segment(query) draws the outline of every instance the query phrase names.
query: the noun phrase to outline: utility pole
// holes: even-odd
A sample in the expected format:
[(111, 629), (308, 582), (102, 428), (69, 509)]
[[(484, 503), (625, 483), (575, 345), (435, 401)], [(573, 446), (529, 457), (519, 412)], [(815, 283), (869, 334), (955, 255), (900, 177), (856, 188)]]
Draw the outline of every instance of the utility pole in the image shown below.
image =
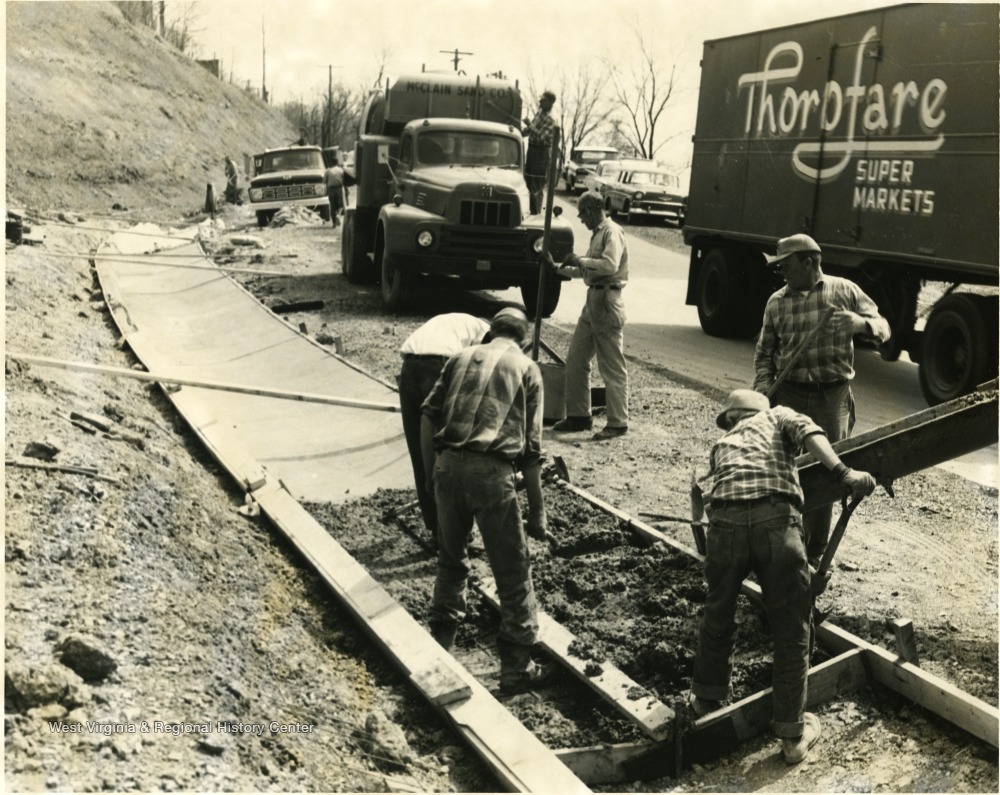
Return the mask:
[(454, 66), (454, 69), (457, 73), (460, 60), (460, 56), (469, 56), (474, 55), (474, 53), (468, 52), (461, 52), (456, 48), (453, 52), (450, 50), (442, 50), (441, 53), (451, 54)]
[(261, 25), (262, 35), (262, 99), (265, 104), (268, 104), (268, 93), (266, 87), (266, 51), (265, 40), (264, 17), (262, 12), (262, 21)]

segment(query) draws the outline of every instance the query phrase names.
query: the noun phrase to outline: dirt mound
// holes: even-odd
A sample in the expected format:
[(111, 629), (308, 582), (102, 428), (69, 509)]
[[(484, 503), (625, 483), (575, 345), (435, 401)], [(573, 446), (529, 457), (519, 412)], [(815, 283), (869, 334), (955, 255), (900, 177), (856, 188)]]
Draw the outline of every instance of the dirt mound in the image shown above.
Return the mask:
[(242, 169), (242, 156), (293, 141), (298, 133), (283, 115), (240, 88), (219, 79), (147, 29), (128, 23), (114, 3), (24, 2), (6, 7), (7, 207), (40, 209), (67, 208), (90, 214), (110, 211), (115, 204), (139, 219), (170, 219), (203, 207), (208, 182), (224, 187), (223, 157), (229, 154)]

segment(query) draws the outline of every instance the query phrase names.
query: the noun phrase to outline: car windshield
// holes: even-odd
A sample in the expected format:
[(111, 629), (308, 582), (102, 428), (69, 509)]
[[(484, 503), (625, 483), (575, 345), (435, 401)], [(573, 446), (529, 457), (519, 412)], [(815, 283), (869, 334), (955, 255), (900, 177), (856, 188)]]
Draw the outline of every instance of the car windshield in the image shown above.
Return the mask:
[(516, 139), (468, 132), (452, 132), (436, 131), (421, 135), (417, 142), (417, 162), (423, 165), (453, 165), (486, 166), (502, 168), (519, 168), (521, 164), (521, 147)]
[(635, 172), (631, 179), (631, 183), (635, 185), (655, 185), (673, 188), (679, 187), (679, 181), (677, 176), (669, 173), (661, 172)]
[(618, 154), (613, 150), (597, 150), (591, 151), (584, 150), (577, 151), (574, 160), (579, 163), (592, 164), (598, 163), (603, 160), (614, 159)]
[(260, 174), (279, 171), (313, 169), (324, 169), (322, 154), (319, 150), (288, 150), (276, 152), (266, 153), (256, 158), (256, 172)]

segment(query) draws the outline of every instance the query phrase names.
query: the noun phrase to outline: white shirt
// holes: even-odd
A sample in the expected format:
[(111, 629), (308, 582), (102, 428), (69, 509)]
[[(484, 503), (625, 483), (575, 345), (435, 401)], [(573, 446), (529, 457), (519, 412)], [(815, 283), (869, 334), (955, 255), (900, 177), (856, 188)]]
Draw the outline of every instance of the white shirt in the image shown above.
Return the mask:
[(446, 356), (450, 357), (470, 345), (479, 344), (490, 328), (489, 322), (465, 313), (447, 313), (433, 317), (410, 335), (399, 349), (401, 354)]

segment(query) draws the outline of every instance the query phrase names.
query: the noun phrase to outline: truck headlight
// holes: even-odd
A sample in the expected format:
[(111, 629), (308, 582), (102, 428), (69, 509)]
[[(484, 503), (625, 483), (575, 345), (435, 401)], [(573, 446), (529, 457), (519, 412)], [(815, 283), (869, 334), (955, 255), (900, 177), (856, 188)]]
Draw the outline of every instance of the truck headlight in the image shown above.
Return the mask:
[(541, 253), (543, 247), (544, 239), (543, 237), (539, 237), (534, 240), (533, 245), (533, 249), (535, 253)]
[(252, 201), (258, 201), (262, 200), (263, 196), (263, 190), (259, 188), (254, 188), (249, 191), (249, 196)]
[(313, 185), (314, 195), (319, 196), (326, 196), (327, 192), (326, 187), (321, 183), (317, 183)]
[(434, 234), (429, 230), (423, 230), (418, 233), (416, 240), (419, 247), (427, 248), (433, 245), (434, 241)]

